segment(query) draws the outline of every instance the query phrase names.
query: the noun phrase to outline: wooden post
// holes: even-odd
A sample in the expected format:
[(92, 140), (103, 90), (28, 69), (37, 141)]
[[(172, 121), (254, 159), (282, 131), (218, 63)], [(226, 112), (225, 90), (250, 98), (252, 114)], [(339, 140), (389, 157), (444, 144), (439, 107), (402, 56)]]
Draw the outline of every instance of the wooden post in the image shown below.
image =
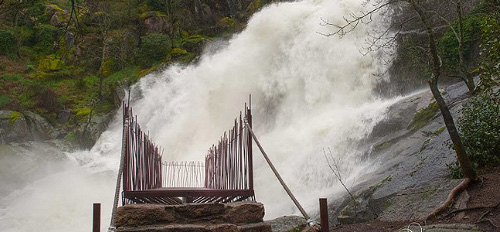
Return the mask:
[(93, 206), (93, 232), (100, 232), (100, 228), (101, 210), (101, 204), (99, 203), (94, 203)]
[(319, 199), (320, 209), (320, 218), (321, 228), (321, 232), (327, 232), (329, 231), (328, 212), (327, 203), (327, 199), (325, 198), (321, 198)]

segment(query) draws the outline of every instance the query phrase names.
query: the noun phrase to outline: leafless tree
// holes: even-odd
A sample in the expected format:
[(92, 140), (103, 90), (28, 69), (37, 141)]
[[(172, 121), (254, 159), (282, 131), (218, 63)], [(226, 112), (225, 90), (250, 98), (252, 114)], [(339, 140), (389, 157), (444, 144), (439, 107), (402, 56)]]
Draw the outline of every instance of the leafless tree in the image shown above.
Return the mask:
[[(438, 214), (450, 204), (452, 199), (472, 182), (478, 180), (477, 175), (469, 158), (465, 150), (455, 124), (454, 120), (446, 103), (438, 88), (438, 81), (441, 76), (441, 60), (438, 54), (436, 43), (435, 29), (432, 22), (436, 20), (436, 15), (430, 10), (424, 9), (424, 4), (431, 2), (427, 0), (367, 0), (364, 4), (373, 4), (374, 8), (365, 12), (354, 13), (344, 18), (345, 23), (341, 25), (331, 23), (323, 20), (323, 25), (334, 27), (334, 31), (324, 35), (329, 36), (337, 35), (341, 37), (354, 30), (361, 23), (369, 23), (374, 14), (386, 10), (390, 9), (390, 7), (405, 7), (411, 10), (416, 14), (399, 23), (396, 29), (392, 28), (381, 32), (376, 36), (372, 36), (368, 43), (368, 52), (384, 48), (395, 42), (398, 35), (401, 33), (405, 23), (411, 20), (416, 19), (420, 21), (420, 30), (424, 31), (428, 41), (426, 47), (423, 47), (426, 51), (429, 57), (429, 67), (431, 71), (431, 75), (427, 78), (428, 85), (438, 105), (455, 150), (458, 161), (466, 179), (450, 193), (448, 201), (428, 216), (434, 216)], [(457, 8), (461, 8), (460, 1), (457, 1)]]

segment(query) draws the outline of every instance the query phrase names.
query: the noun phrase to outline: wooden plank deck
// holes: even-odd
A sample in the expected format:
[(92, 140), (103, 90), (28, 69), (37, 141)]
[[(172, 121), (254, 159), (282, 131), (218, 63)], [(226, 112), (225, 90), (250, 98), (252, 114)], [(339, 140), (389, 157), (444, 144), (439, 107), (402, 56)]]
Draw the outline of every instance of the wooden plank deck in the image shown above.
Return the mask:
[(182, 188), (173, 187), (169, 188), (160, 188), (148, 190), (132, 191), (123, 191), (123, 197), (135, 203), (146, 203), (169, 204), (196, 203), (216, 202), (223, 203), (246, 200), (248, 199), (253, 200), (254, 198), (254, 190), (222, 189), (198, 188)]

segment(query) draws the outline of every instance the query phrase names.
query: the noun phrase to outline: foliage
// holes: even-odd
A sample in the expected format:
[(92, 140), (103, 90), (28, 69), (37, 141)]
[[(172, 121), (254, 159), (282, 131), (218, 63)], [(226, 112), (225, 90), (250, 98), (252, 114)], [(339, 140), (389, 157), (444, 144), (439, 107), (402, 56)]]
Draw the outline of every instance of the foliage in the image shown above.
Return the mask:
[(486, 91), (474, 97), (462, 110), (463, 116), (458, 123), (461, 136), (463, 138), (463, 142), (472, 161), (478, 166), (500, 164), (500, 91)]
[[(458, 70), (459, 60), (459, 43), (456, 37), (451, 28), (449, 28), (445, 34), (437, 40), (437, 44), (439, 53), (443, 63), (443, 67), (445, 71), (454, 73)], [(473, 42), (480, 38), (480, 17), (472, 15), (464, 18), (463, 23), (463, 33), (464, 41), (462, 42), (463, 50), (464, 54), (468, 54), (471, 55), (471, 51), (473, 48)], [(458, 22), (456, 21), (451, 25), (458, 34)], [(472, 57), (465, 57), (465, 59), (470, 58)]]
[(12, 32), (4, 30), (0, 30), (0, 55), (7, 55), (11, 54), (15, 52), (15, 39)]
[[(462, 110), (463, 116), (459, 119), (458, 124), (463, 143), (468, 155), (475, 167), (495, 166), (500, 164), (500, 91), (485, 91), (474, 97), (470, 101)], [(457, 162), (455, 162), (447, 165), (453, 178), (463, 178), (463, 174)]]
[(426, 125), (430, 119), (434, 116), (438, 109), (438, 106), (436, 101), (430, 103), (427, 107), (422, 109), (415, 114), (410, 123), (408, 127), (408, 129), (412, 129), (413, 130), (418, 129)]
[[(229, 13), (228, 2), (217, 3), (203, 0), (199, 2), (203, 10), (195, 11), (192, 3), (178, 0), (116, 1), (89, 1), (75, 0), (77, 11), (69, 21), (72, 1), (37, 0), (35, 1), (7, 1), (1, 4), (4, 10), (0, 16), (0, 107), (21, 112), (27, 110), (39, 113), (53, 122), (60, 109), (70, 109), (74, 114), (83, 112), (82, 109), (92, 109), (94, 114), (108, 113), (117, 108), (117, 90), (135, 83), (139, 78), (160, 67), (160, 62), (174, 62), (189, 63), (201, 52), (208, 35), (217, 36), (224, 34), (226, 29), (217, 27), (216, 21), (228, 29), (248, 19), (248, 14), (242, 10), (248, 7), (249, 2), (242, 2), (241, 6), (235, 6), (236, 12)], [(97, 90), (99, 82), (98, 75), (101, 69), (103, 73), (102, 98), (98, 99)], [(99, 21), (104, 11), (110, 25), (105, 25)], [(64, 126), (73, 128), (81, 117)], [(149, 17), (162, 18), (158, 21), (144, 22)], [(257, 0), (260, 8), (270, 0)], [(105, 51), (105, 63), (101, 65), (102, 51)], [(212, 11), (210, 15), (203, 14), (205, 9)], [(234, 19), (225, 17), (235, 14)]]
[(482, 74), (480, 75), (481, 83), (480, 88), (485, 89), (490, 88), (495, 85), (499, 85), (500, 67), (500, 14), (498, 11), (490, 15), (486, 15), (483, 19), (481, 23), (482, 34), (481, 51), (484, 58), (481, 63)]
[(169, 53), (171, 49), (170, 40), (168, 36), (164, 34), (152, 33), (141, 37), (142, 44), (139, 50), (138, 58), (138, 62), (142, 67), (150, 66), (161, 61), (166, 58), (167, 54)]
[(54, 48), (54, 43), (56, 39), (58, 36), (58, 29), (55, 27), (51, 25), (47, 24), (44, 24), (34, 27), (35, 31), (35, 47), (34, 45), (35, 50), (39, 53), (46, 54), (50, 54), (54, 52), (55, 46)]
[(21, 74), (12, 74), (14, 75), (7, 74), (3, 74), (1, 75), (2, 79), (3, 79), (7, 81), (16, 81), (20, 80), (21, 76)]
[(56, 71), (60, 70), (64, 68), (65, 64), (62, 60), (55, 58), (55, 56), (48, 56), (45, 58), (40, 60), (38, 64), (38, 70), (41, 71)]
[(223, 17), (225, 18), (221, 18), (217, 23), (217, 27), (218, 26), (224, 29), (225, 30), (232, 31), (236, 31), (240, 26), (239, 22), (235, 19), (230, 17)]
[(1, 108), (9, 102), (9, 97), (7, 95), (3, 94), (1, 94), (0, 97), (0, 108)]
[(11, 125), (15, 123), (15, 120), (16, 122), (18, 118), (19, 119), (22, 115), (22, 114), (16, 111), (15, 111), (9, 115), (9, 124), (11, 124)]

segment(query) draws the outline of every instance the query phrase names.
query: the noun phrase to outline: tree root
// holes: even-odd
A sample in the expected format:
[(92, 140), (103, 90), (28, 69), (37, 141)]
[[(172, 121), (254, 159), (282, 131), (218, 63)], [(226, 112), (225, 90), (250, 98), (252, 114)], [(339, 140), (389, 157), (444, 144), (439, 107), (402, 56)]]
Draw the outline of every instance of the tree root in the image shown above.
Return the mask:
[(478, 222), (484, 219), (485, 220), (489, 221), (494, 227), (499, 228), (498, 226), (493, 223), (490, 219), (484, 218), (493, 210), (499, 206), (500, 206), (500, 200), (496, 205), (488, 207), (485, 207), (489, 209), (488, 210), (482, 214), (478, 220)]
[(452, 189), (447, 198), (440, 207), (437, 208), (428, 215), (425, 219), (425, 221), (427, 221), (433, 217), (435, 217), (439, 214), (441, 213), (449, 207), (452, 203), (455, 197), (457, 196), (467, 188), (472, 182), (473, 181), (469, 178), (465, 178), (461, 183), (454, 188)]
[(480, 210), (485, 209), (489, 209), (489, 210), (485, 212), (481, 218), (485, 216), (487, 214), (491, 212), (491, 211), (499, 206), (500, 206), (500, 202), (497, 203), (497, 204), (489, 206), (481, 206), (466, 208), (454, 210), (446, 215), (444, 216), (446, 217), (462, 212), (467, 211)]

